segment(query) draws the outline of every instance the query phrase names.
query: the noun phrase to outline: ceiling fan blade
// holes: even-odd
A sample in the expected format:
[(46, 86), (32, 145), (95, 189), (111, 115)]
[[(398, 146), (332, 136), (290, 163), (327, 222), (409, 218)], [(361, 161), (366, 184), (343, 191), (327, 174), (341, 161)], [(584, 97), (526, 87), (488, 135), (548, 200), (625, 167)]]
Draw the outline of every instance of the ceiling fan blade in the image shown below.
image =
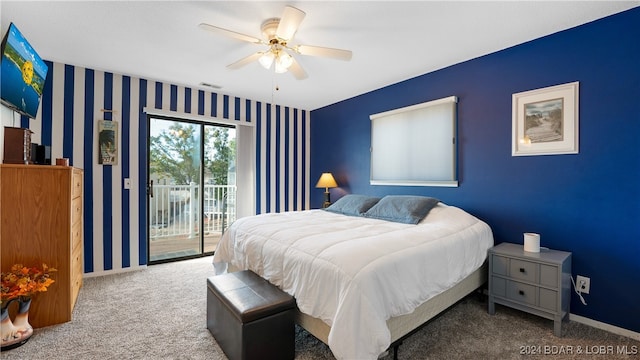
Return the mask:
[(302, 80), (307, 78), (308, 76), (306, 72), (305, 71), (296, 60), (296, 59), (292, 57), (292, 63), (290, 67), (288, 69), (294, 76), (297, 80)]
[(281, 39), (287, 41), (291, 40), (295, 34), (300, 24), (305, 17), (306, 13), (298, 9), (291, 6), (286, 6), (283, 13), (276, 31), (276, 36)]
[(315, 46), (301, 45), (295, 46), (295, 51), (300, 54), (305, 55), (325, 57), (348, 61), (352, 59), (352, 52), (348, 50), (330, 48)]
[(204, 23), (200, 23), (198, 26), (202, 29), (214, 32), (240, 40), (257, 44), (264, 44), (263, 40), (247, 35), (243, 34), (208, 24)]
[(259, 59), (263, 54), (263, 52), (257, 52), (241, 59), (231, 64), (227, 65), (227, 68), (235, 70), (240, 68), (250, 63)]

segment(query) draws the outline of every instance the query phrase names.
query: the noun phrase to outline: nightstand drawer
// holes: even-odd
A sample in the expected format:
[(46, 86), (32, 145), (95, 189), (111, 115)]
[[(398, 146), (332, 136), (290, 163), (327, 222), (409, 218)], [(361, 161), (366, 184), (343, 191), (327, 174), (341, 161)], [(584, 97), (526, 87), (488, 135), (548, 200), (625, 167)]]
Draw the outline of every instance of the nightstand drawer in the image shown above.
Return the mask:
[(492, 273), (506, 276), (509, 262), (509, 259), (505, 257), (496, 255), (492, 255)]
[(534, 286), (512, 281), (507, 281), (507, 298), (511, 299), (511, 300), (532, 305), (536, 305), (536, 287)]
[(558, 304), (558, 292), (556, 291), (543, 288), (539, 288), (539, 306), (543, 308), (554, 312), (558, 310), (557, 306)]
[(506, 280), (502, 278), (493, 276), (492, 278), (491, 276), (491, 292), (497, 296), (506, 297)]
[(517, 259), (511, 259), (509, 268), (510, 270), (510, 277), (517, 280), (522, 280), (532, 282), (537, 282), (537, 268), (536, 263), (531, 262)]
[(540, 264), (540, 284), (546, 286), (554, 288), (558, 288), (559, 270), (558, 266), (553, 266), (544, 264)]

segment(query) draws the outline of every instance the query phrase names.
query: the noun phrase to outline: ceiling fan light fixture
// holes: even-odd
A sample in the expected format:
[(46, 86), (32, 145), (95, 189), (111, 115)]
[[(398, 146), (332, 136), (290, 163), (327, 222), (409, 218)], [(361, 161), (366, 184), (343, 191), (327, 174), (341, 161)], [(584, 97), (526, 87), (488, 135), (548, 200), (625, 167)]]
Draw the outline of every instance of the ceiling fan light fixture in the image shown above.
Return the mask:
[(274, 53), (271, 51), (267, 51), (259, 58), (259, 62), (265, 69), (269, 69), (274, 61), (275, 57)]
[(291, 55), (283, 51), (281, 51), (276, 58), (276, 72), (278, 72), (277, 69), (279, 68), (284, 69), (280, 72), (286, 72), (288, 68), (292, 65), (293, 61), (293, 59)]
[(254, 53), (228, 65), (228, 69), (235, 70), (245, 66), (250, 63), (258, 61), (262, 67), (269, 70), (275, 62), (274, 73), (283, 73), (290, 71), (296, 79), (301, 80), (308, 77), (304, 70), (290, 52), (294, 52), (300, 55), (305, 55), (326, 57), (349, 61), (352, 56), (351, 51), (347, 50), (305, 45), (291, 45), (292, 40), (306, 14), (302, 10), (286, 5), (281, 18), (270, 18), (264, 21), (261, 26), (262, 38), (258, 38), (204, 23), (198, 25), (202, 29), (222, 34), (242, 41), (260, 45), (265, 45), (269, 48)]
[(274, 73), (283, 73), (287, 72), (288, 69), (284, 67), (277, 62), (276, 62), (274, 71), (276, 72)]

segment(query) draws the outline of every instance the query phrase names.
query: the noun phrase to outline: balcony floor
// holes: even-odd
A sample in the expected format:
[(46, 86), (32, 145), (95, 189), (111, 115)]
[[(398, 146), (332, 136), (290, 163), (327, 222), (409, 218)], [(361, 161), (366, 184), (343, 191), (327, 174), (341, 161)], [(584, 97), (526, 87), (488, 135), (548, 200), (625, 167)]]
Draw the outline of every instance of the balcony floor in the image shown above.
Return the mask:
[[(157, 239), (152, 239), (149, 250), (150, 250), (150, 261), (155, 261), (188, 256), (197, 255), (200, 253), (199, 248), (199, 236), (190, 239), (187, 235), (181, 235), (177, 236)], [(214, 251), (221, 237), (221, 233), (218, 232), (205, 235), (204, 240), (204, 253), (210, 253)]]

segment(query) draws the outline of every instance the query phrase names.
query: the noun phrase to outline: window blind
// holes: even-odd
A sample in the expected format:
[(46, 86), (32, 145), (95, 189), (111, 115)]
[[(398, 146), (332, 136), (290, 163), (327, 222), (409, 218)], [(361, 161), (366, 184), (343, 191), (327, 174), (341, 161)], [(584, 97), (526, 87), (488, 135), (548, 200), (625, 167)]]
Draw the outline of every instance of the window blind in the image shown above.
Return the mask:
[(443, 186), (454, 187), (458, 186), (456, 166), (456, 113), (457, 97), (452, 96), (445, 98), (431, 101), (381, 113), (370, 115), (371, 123), (371, 171), (370, 184), (375, 185), (428, 186)]

